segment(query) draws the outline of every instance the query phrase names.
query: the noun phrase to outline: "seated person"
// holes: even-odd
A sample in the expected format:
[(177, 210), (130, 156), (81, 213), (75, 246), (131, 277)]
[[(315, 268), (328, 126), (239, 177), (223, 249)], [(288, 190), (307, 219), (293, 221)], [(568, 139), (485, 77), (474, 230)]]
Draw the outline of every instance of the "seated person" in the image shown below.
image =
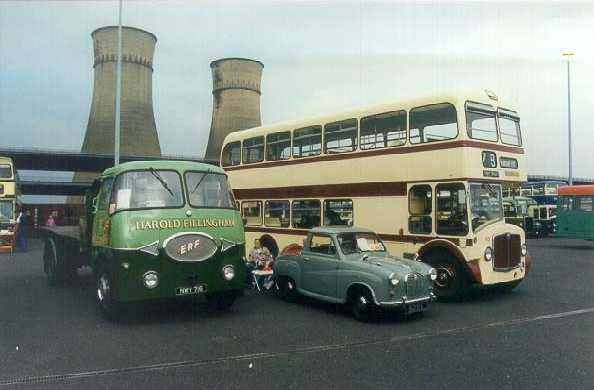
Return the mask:
[(273, 260), (272, 256), (267, 248), (261, 245), (260, 239), (254, 239), (254, 248), (250, 253), (246, 265), (246, 283), (248, 286), (251, 285), (252, 277), (252, 271), (258, 269), (266, 269), (270, 268)]

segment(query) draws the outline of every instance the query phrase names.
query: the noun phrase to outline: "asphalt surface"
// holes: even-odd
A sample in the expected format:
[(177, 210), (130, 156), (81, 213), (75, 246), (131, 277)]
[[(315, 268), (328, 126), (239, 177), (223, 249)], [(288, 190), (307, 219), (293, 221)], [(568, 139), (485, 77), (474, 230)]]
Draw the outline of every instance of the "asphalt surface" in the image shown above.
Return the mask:
[(29, 252), (0, 256), (0, 388), (118, 389), (123, 388), (159, 389), (178, 388), (231, 389), (400, 389), (594, 389), (594, 291), (591, 287), (594, 279), (594, 243), (556, 239), (529, 240), (529, 250), (534, 260), (532, 272), (524, 283), (508, 294), (477, 290), (461, 303), (435, 303), (426, 313), (409, 318), (390, 314), (371, 324), (359, 323), (340, 307), (307, 300), (296, 304), (283, 303), (272, 294), (249, 291), (226, 313), (210, 312), (204, 303), (170, 302), (133, 307), (119, 323), (104, 322), (95, 306), (89, 272), (82, 271), (75, 285), (68, 288), (48, 288), (42, 269), (41, 242), (32, 241)]

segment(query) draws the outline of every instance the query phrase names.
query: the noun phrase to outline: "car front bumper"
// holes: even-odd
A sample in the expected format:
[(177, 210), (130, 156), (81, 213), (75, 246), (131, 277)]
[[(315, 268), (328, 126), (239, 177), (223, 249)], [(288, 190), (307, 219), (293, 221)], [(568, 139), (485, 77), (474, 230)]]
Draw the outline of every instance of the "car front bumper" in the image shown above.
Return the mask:
[(381, 308), (402, 310), (401, 309), (406, 310), (407, 307), (414, 304), (420, 304), (427, 303), (436, 299), (434, 293), (430, 292), (429, 295), (421, 297), (409, 299), (403, 298), (399, 300), (383, 302), (379, 302), (377, 303)]

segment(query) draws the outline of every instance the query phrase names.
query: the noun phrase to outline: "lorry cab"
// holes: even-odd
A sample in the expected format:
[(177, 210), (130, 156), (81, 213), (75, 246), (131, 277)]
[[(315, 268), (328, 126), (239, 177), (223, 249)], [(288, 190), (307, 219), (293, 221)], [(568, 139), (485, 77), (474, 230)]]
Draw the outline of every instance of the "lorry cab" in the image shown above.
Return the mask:
[(243, 224), (225, 174), (221, 168), (203, 163), (175, 161), (138, 161), (121, 164), (104, 171), (86, 197), (87, 215), (81, 226), (81, 244), (87, 246), (96, 278), (96, 296), (105, 314), (114, 313), (119, 303), (202, 294), (218, 308), (227, 308), (242, 291), (245, 279), (243, 258), (245, 250)]

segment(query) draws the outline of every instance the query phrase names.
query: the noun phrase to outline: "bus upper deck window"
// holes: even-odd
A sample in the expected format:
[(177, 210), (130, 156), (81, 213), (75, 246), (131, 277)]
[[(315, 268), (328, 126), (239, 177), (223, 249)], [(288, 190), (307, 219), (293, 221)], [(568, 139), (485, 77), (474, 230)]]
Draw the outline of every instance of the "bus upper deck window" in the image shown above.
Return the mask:
[(260, 162), (264, 160), (264, 136), (259, 136), (257, 137), (249, 138), (244, 140), (243, 143), (242, 153), (243, 159), (243, 163), (255, 163)]
[(397, 146), (403, 145), (406, 140), (406, 111), (402, 110), (400, 111), (388, 112), (363, 118), (361, 119), (360, 142), (360, 147), (362, 150)]
[(312, 126), (294, 130), (293, 135), (293, 157), (298, 158), (318, 155), (321, 154), (322, 136), (322, 130), (321, 126)]
[(241, 146), (240, 141), (235, 141), (237, 142), (232, 142), (224, 146), (222, 156), (222, 167), (239, 165), (241, 162)]
[(456, 138), (458, 133), (456, 109), (451, 103), (441, 103), (439, 104), (434, 104), (418, 107), (411, 109), (409, 121), (410, 135), (409, 133), (410, 142), (414, 144), (446, 140)]
[(284, 132), (279, 132), (268, 134), (266, 137), (266, 160), (270, 161), (285, 160), (290, 158), (291, 152), (291, 133), (288, 131)]
[(521, 146), (522, 142), (520, 124), (520, 120), (515, 113), (507, 110), (499, 109), (498, 112), (499, 125), (501, 140), (504, 144), (507, 144), (515, 146)]
[(341, 153), (354, 151), (357, 147), (357, 135), (358, 131), (357, 126), (357, 120), (355, 118), (327, 124), (324, 127), (324, 139), (325, 145), (324, 149), (325, 153)]
[(468, 137), (476, 139), (496, 142), (498, 139), (495, 113), (495, 109), (489, 105), (470, 102), (466, 102), (466, 122)]

